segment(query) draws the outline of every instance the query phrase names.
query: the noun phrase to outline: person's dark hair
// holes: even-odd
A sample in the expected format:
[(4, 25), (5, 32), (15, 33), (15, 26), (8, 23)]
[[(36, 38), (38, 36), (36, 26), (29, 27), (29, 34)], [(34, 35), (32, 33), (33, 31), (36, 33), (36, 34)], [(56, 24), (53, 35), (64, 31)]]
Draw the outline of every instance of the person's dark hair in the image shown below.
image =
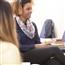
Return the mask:
[(30, 3), (33, 1), (31, 0), (20, 0), (20, 3), (23, 8), (25, 4)]

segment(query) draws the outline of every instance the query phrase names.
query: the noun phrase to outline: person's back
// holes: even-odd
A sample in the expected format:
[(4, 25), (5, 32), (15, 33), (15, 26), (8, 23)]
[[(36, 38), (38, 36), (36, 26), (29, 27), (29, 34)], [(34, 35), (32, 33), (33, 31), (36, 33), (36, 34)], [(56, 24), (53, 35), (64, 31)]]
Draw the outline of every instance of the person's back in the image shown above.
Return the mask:
[(6, 42), (0, 41), (0, 64), (3, 65), (20, 65), (21, 63), (19, 51), (17, 47), (13, 44), (9, 42)]

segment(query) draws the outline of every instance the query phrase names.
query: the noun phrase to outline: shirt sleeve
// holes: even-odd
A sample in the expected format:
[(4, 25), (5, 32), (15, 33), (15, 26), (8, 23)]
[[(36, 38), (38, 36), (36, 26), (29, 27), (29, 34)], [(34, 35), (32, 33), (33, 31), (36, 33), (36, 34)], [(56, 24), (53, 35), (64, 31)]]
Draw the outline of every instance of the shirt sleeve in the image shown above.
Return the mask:
[(35, 44), (26, 45), (28, 44), (24, 45), (20, 45), (20, 51), (25, 52), (35, 48)]
[(35, 23), (33, 22), (32, 22), (35, 28), (35, 38), (34, 36), (35, 42), (36, 44), (40, 44), (41, 43), (40, 40), (40, 36), (39, 38), (37, 27)]

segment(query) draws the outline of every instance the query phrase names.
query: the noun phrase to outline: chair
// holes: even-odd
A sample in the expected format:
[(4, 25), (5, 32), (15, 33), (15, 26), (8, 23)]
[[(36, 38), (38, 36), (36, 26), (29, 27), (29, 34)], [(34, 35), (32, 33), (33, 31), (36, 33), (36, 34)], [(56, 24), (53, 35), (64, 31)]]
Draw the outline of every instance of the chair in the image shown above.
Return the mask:
[(56, 37), (54, 28), (54, 24), (52, 20), (51, 19), (47, 19), (44, 23), (42, 29), (40, 36), (40, 38), (55, 38)]
[(64, 31), (62, 38), (63, 42), (65, 42), (65, 33)]

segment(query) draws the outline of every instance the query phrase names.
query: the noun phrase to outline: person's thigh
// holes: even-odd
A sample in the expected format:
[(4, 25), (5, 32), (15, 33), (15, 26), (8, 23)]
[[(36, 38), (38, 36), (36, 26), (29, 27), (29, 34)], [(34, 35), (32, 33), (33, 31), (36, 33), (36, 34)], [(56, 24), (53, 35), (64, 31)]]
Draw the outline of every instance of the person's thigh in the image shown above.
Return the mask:
[(51, 50), (55, 47), (48, 47), (50, 48), (46, 48), (34, 49), (30, 51), (25, 53), (24, 55), (24, 59), (25, 61), (29, 61), (33, 63), (42, 63), (43, 62), (44, 63), (50, 59), (51, 56), (52, 58), (53, 54), (53, 50)]
[(47, 60), (49, 61), (44, 65), (61, 65), (61, 64), (57, 59), (53, 58), (51, 59)]

